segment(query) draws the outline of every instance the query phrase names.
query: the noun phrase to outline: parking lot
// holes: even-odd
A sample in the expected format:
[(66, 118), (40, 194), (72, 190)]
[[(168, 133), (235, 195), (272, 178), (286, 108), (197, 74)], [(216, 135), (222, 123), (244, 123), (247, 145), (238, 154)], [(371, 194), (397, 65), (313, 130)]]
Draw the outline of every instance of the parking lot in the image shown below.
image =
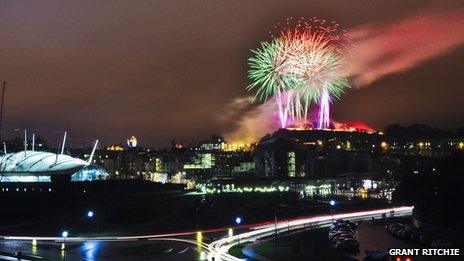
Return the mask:
[[(349, 254), (349, 256), (359, 260), (363, 260), (365, 250), (387, 250), (391, 248), (425, 248), (424, 246), (392, 235), (386, 231), (383, 224), (378, 224), (373, 226), (368, 223), (370, 222), (365, 222), (359, 224), (356, 234), (360, 244), (359, 252), (357, 253)], [(425, 261), (434, 260), (459, 260), (459, 258), (445, 257), (434, 257), (414, 256), (411, 260), (427, 260)]]

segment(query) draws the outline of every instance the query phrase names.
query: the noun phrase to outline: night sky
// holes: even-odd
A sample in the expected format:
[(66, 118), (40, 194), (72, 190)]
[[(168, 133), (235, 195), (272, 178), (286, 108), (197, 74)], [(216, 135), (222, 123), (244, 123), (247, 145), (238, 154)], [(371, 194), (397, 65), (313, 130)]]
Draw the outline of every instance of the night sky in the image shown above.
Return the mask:
[[(207, 0), (119, 1), (35, 1), (0, 0), (0, 79), (8, 82), (3, 130), (7, 133), (16, 128), (27, 128), (71, 131), (76, 136), (100, 138), (105, 144), (122, 142), (134, 133), (143, 145), (150, 146), (167, 145), (173, 137), (192, 143), (215, 134), (222, 134), (232, 130), (237, 119), (224, 120), (222, 116), (225, 106), (233, 100), (248, 95), (244, 88), (248, 84), (246, 63), (252, 49), (258, 47), (260, 41), (268, 39), (267, 31), (276, 23), (290, 16), (315, 16), (335, 20), (348, 29), (399, 20), (429, 5), (431, 1), (353, 0), (321, 1), (243, 0), (219, 1)], [(389, 74), (360, 88), (353, 88), (339, 101), (335, 102), (333, 114), (338, 121), (363, 121), (377, 129), (393, 123), (409, 124), (415, 122), (425, 123), (444, 128), (463, 127), (464, 71), (464, 48), (460, 45), (423, 61), (399, 73)], [(451, 34), (460, 34), (445, 26), (439, 30)], [(454, 10), (462, 11), (463, 6), (451, 1)]]

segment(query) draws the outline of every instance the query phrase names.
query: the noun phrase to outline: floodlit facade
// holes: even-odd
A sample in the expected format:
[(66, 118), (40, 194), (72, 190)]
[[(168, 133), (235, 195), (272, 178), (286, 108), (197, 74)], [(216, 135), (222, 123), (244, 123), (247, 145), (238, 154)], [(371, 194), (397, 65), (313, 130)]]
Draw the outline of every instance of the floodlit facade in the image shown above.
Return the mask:
[(5, 178), (23, 176), (43, 176), (66, 175), (74, 174), (89, 164), (86, 161), (63, 154), (57, 154), (49, 152), (27, 150), (14, 153), (9, 153), (0, 157), (0, 176)]
[(103, 167), (96, 165), (88, 165), (77, 172), (71, 176), (71, 181), (89, 181), (102, 180), (107, 179), (109, 175), (107, 171)]

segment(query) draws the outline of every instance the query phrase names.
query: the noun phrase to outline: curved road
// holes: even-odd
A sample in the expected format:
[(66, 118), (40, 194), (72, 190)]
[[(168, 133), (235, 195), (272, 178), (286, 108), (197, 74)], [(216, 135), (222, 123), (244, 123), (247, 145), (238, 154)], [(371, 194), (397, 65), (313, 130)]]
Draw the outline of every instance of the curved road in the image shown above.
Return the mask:
[[(316, 216), (273, 222), (268, 222), (255, 225), (238, 227), (239, 234), (228, 235), (228, 228), (221, 228), (197, 232), (190, 232), (122, 237), (98, 237), (94, 238), (78, 237), (72, 237), (64, 239), (60, 237), (24, 237), (6, 236), (0, 237), (0, 251), (21, 252), (44, 257), (51, 260), (86, 260), (90, 261), (99, 260), (213, 260), (236, 261), (240, 259), (228, 254), (228, 250), (239, 242), (253, 242), (277, 234), (305, 229), (309, 227), (316, 228), (328, 226), (332, 223), (332, 219), (368, 220), (373, 217), (378, 218), (384, 214), (388, 214), (393, 210), (396, 216), (412, 215), (412, 207), (405, 206), (403, 207), (389, 208), (365, 211), (359, 211), (340, 214)], [(66, 252), (60, 249), (63, 243), (66, 243)], [(37, 243), (36, 247), (32, 244), (33, 240)]]

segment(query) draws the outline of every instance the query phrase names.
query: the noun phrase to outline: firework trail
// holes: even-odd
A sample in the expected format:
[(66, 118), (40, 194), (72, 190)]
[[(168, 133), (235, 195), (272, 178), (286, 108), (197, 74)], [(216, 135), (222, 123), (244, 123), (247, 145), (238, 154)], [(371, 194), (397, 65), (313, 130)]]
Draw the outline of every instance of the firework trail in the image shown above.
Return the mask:
[(348, 87), (348, 81), (343, 76), (341, 68), (344, 64), (344, 57), (348, 36), (347, 31), (340, 31), (336, 22), (327, 23), (323, 20), (315, 18), (307, 19), (301, 18), (297, 20), (289, 17), (284, 24), (278, 24), (274, 26), (278, 33), (269, 32), (273, 40), (269, 43), (262, 43), (261, 49), (252, 52), (256, 55), (249, 59), (249, 77), (253, 82), (246, 88), (249, 90), (257, 88), (255, 98), (266, 101), (269, 96), (274, 96), (278, 107), (281, 127), (287, 127), (288, 117), (292, 118), (294, 122), (302, 122), (306, 121), (311, 103), (320, 103), (320, 108), (318, 128), (328, 128), (330, 123), (329, 112), (331, 97), (339, 98), (344, 88)]
[(253, 82), (246, 88), (249, 90), (256, 88), (256, 93), (253, 100), (258, 99), (263, 101), (267, 101), (269, 97), (275, 97), (275, 100), (278, 106), (280, 122), (282, 128), (287, 127), (288, 108), (291, 95), (289, 93), (295, 84), (296, 79), (287, 73), (289, 64), (287, 63), (288, 59), (288, 54), (283, 42), (279, 39), (274, 39), (270, 42), (265, 42), (261, 43), (261, 48), (256, 50), (252, 50), (254, 56), (249, 59), (249, 65), (250, 67), (248, 76)]

